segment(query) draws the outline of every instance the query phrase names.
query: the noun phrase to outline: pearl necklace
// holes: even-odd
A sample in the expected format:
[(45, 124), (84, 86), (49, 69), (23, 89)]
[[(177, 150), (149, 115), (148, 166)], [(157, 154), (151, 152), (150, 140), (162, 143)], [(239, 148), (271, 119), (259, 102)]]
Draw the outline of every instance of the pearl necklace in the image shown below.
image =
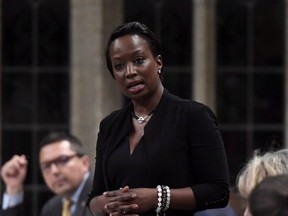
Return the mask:
[(154, 108), (154, 109), (145, 116), (144, 117), (140, 116), (139, 117), (135, 115), (137, 114), (134, 113), (134, 110), (132, 110), (132, 117), (134, 118), (141, 124), (150, 116), (155, 112), (157, 107)]

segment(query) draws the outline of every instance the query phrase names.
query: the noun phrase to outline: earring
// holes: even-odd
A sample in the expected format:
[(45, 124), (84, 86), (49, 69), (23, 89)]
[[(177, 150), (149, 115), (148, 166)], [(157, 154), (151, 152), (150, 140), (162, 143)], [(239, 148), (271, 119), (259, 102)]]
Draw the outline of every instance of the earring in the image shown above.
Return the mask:
[(158, 69), (158, 74), (161, 74), (161, 69)]

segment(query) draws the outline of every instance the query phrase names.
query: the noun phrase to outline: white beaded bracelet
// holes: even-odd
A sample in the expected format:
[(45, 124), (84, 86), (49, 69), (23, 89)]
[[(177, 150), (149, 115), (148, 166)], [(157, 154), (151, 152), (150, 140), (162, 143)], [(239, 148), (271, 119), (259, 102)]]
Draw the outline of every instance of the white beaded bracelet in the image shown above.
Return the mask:
[(158, 199), (157, 207), (155, 211), (156, 211), (156, 216), (159, 216), (161, 212), (162, 208), (162, 188), (159, 184), (157, 187), (157, 201)]

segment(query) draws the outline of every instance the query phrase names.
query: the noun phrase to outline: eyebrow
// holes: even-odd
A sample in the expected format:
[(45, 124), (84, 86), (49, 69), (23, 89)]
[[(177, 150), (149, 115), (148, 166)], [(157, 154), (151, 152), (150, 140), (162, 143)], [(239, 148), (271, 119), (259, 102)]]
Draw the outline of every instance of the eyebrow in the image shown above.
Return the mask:
[(39, 163), (42, 164), (49, 163), (59, 159), (62, 157), (69, 157), (79, 155), (79, 154), (75, 152), (74, 154), (68, 155), (60, 155), (57, 157), (53, 159), (41, 162)]
[[(131, 56), (140, 55), (146, 55), (144, 51), (142, 50), (138, 50), (131, 53), (126, 54), (128, 53), (123, 54), (126, 56), (127, 55), (133, 55)], [(113, 57), (112, 55), (111, 60), (118, 60), (122, 58), (122, 56), (116, 55), (114, 56)]]

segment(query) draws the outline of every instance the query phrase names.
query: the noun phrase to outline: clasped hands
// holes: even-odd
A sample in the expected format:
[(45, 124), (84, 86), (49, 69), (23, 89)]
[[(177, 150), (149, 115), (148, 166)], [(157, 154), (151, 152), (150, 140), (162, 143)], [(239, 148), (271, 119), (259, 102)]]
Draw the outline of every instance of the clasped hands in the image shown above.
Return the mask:
[(103, 196), (105, 196), (108, 202), (104, 205), (105, 212), (109, 213), (110, 216), (119, 216), (123, 215), (134, 216), (138, 216), (139, 213), (147, 211), (154, 207), (153, 202), (154, 202), (151, 196), (155, 196), (155, 200), (157, 199), (157, 195), (155, 190), (153, 189), (143, 188), (131, 189), (127, 186), (123, 187), (125, 188), (120, 188), (119, 190), (109, 191), (103, 193)]

